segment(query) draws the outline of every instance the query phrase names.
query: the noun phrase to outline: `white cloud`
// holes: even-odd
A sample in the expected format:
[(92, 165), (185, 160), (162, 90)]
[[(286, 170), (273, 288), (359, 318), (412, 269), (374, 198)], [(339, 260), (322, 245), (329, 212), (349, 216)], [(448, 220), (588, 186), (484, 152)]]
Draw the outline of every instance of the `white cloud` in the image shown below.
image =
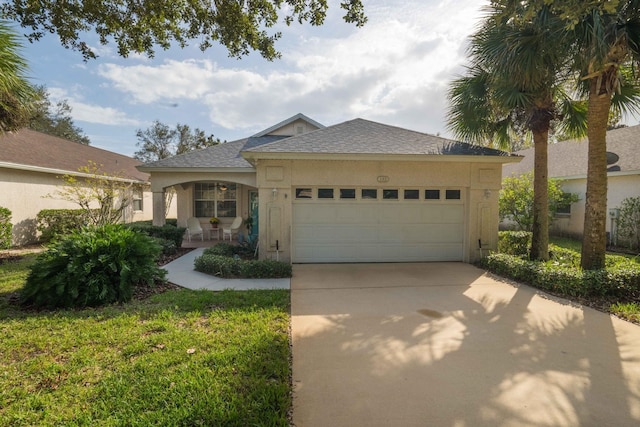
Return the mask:
[(124, 112), (111, 107), (104, 107), (97, 105), (84, 102), (81, 95), (75, 92), (80, 92), (81, 88), (77, 86), (72, 88), (72, 94), (63, 88), (53, 87), (47, 88), (50, 100), (55, 103), (66, 99), (72, 110), (71, 115), (74, 120), (97, 124), (112, 125), (125, 125), (138, 126), (143, 123), (139, 120), (128, 117)]
[[(191, 105), (208, 109), (211, 122), (228, 129), (245, 129), (249, 127), (266, 126), (300, 111), (328, 124), (357, 117), (362, 117), (434, 133), (444, 129), (445, 94), (448, 83), (464, 61), (464, 51), (461, 47), (480, 16), (478, 11), (484, 2), (472, 1), (408, 2), (398, 0), (385, 2), (367, 10), (369, 21), (362, 29), (350, 28), (348, 32), (336, 24), (326, 23), (322, 37), (312, 35), (319, 30), (296, 27), (295, 32), (300, 35), (296, 43), (289, 42), (280, 62), (245, 69), (225, 68), (209, 60), (166, 60), (159, 65), (149, 63), (130, 66), (112, 63), (100, 65), (99, 75), (111, 82), (112, 87), (129, 95), (134, 102), (147, 104), (183, 101)], [(333, 24), (339, 37), (329, 37)]]

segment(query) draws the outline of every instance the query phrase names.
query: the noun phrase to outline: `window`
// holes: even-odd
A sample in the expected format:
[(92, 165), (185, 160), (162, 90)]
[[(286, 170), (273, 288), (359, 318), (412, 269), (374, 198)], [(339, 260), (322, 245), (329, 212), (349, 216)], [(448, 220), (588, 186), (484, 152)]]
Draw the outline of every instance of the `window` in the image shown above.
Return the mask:
[(404, 190), (404, 199), (407, 200), (418, 200), (419, 198), (419, 190), (412, 190), (406, 189), (408, 190)]
[(143, 192), (142, 188), (136, 188), (133, 190), (132, 199), (132, 207), (134, 211), (142, 211), (143, 209)]
[(296, 188), (295, 192), (296, 198), (297, 199), (308, 199), (312, 198), (313, 194), (311, 188)]
[(377, 199), (377, 189), (362, 189), (361, 192), (361, 199)]
[(334, 189), (332, 188), (319, 188), (318, 191), (318, 198), (321, 199), (333, 199), (334, 197)]
[(445, 193), (445, 198), (448, 200), (459, 200), (461, 197), (460, 190), (446, 190)]
[(561, 198), (558, 202), (557, 208), (556, 211), (556, 215), (562, 215), (560, 216), (570, 215), (571, 213), (571, 194), (565, 193), (563, 193)]
[(236, 206), (237, 202), (236, 195), (236, 184), (210, 183), (195, 183), (194, 188), (194, 209), (196, 217), (205, 217), (232, 218), (237, 216), (236, 211)]
[(425, 199), (428, 200), (439, 200), (440, 198), (440, 190), (436, 189), (429, 189), (425, 190)]
[(383, 199), (388, 200), (397, 200), (398, 198), (398, 190), (396, 189), (384, 189), (382, 190), (383, 194)]
[(340, 198), (343, 199), (355, 199), (356, 193), (355, 189), (340, 189)]

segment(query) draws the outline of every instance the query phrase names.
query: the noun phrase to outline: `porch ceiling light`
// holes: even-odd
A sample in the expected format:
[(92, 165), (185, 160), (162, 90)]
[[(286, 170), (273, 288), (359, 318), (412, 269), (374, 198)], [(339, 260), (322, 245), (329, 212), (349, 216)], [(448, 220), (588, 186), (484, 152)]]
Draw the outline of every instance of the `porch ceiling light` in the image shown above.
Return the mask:
[(225, 184), (221, 184), (219, 188), (220, 188), (221, 191), (225, 191), (227, 190), (227, 186)]

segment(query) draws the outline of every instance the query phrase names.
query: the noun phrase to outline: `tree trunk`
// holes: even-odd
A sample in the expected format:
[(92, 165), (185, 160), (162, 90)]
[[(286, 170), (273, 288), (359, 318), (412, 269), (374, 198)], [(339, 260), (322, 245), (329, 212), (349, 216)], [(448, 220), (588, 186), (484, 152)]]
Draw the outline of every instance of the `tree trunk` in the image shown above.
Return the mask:
[[(606, 133), (611, 102), (611, 94), (604, 90), (599, 90), (597, 78), (591, 78), (590, 83), (587, 118), (588, 130), (588, 161), (586, 199), (581, 264), (582, 268), (586, 270), (602, 269), (605, 265), (606, 241), (607, 176), (606, 145)], [(605, 72), (604, 81), (608, 77)]]
[(549, 259), (548, 245), (549, 243), (549, 212), (548, 189), (548, 121), (545, 129), (533, 131), (534, 147), (534, 189), (533, 212), (532, 239), (532, 243), (530, 256), (532, 260), (538, 260), (545, 261)]

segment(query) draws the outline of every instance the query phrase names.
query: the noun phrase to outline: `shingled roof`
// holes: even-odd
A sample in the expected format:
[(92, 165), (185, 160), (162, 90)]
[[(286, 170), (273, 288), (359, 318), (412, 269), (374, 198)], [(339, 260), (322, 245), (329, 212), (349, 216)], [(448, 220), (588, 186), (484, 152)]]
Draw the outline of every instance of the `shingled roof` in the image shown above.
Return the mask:
[(28, 129), (22, 129), (16, 132), (7, 133), (0, 135), (0, 166), (18, 169), (27, 169), (53, 173), (76, 173), (80, 167), (86, 166), (90, 160), (99, 165), (104, 172), (110, 175), (143, 182), (147, 182), (149, 175), (135, 168), (142, 163), (136, 159), (109, 151), (85, 145)]
[(166, 168), (170, 169), (193, 168), (203, 168), (207, 169), (224, 168), (254, 168), (240, 154), (241, 151), (253, 148), (264, 144), (268, 144), (289, 137), (283, 136), (266, 135), (268, 136), (251, 137), (235, 141), (224, 143), (153, 162), (147, 163), (140, 167), (143, 170), (152, 169), (156, 170)]
[(461, 155), (484, 156), (510, 156), (509, 153), (484, 147), (475, 146), (470, 144), (451, 140), (428, 134), (370, 121), (359, 118), (311, 132), (245, 150), (246, 152), (273, 153), (309, 153), (332, 154), (369, 154), (402, 155)]
[[(585, 138), (576, 140), (569, 140), (548, 145), (548, 176), (555, 178), (563, 178), (586, 177), (588, 160), (588, 140)], [(607, 132), (607, 152), (615, 154), (610, 160), (618, 160), (609, 164), (608, 169), (610, 173), (631, 173), (635, 172), (640, 173), (640, 125), (611, 130)], [(534, 149), (531, 148), (514, 153), (525, 157), (522, 162), (515, 164), (508, 164), (503, 167), (503, 176), (519, 175), (532, 171), (534, 166)]]

